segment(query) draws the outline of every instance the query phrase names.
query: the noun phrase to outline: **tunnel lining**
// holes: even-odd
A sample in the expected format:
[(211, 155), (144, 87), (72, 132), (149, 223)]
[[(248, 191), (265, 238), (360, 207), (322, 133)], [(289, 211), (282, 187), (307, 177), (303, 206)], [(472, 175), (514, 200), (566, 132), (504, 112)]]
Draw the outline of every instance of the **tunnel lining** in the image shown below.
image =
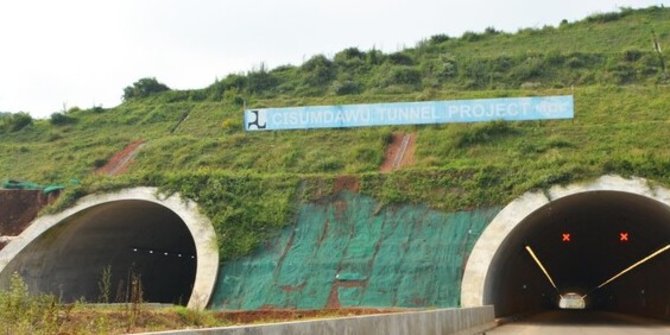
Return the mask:
[(159, 205), (169, 210), (179, 217), (189, 231), (195, 245), (197, 264), (195, 271), (195, 278), (187, 306), (191, 308), (200, 309), (205, 308), (209, 302), (216, 280), (219, 263), (218, 247), (215, 232), (209, 220), (200, 213), (195, 203), (182, 199), (178, 194), (162, 197), (158, 192), (158, 188), (140, 187), (99, 195), (90, 195), (81, 199), (73, 206), (57, 214), (44, 216), (37, 219), (20, 235), (0, 251), (0, 274), (6, 275), (2, 273), (10, 263), (14, 259), (32, 243), (45, 235), (48, 231), (69, 219), (101, 205), (122, 201), (143, 201)]
[(487, 295), (487, 278), (490, 272), (495, 270), (495, 257), (515, 228), (528, 217), (542, 208), (550, 202), (587, 192), (604, 191), (634, 194), (666, 206), (670, 206), (670, 191), (664, 188), (653, 186), (644, 179), (638, 178), (627, 179), (617, 176), (603, 176), (591, 182), (562, 186), (556, 186), (544, 192), (530, 192), (523, 195), (509, 204), (492, 220), (476, 243), (466, 265), (461, 286), (461, 307), (483, 306)]

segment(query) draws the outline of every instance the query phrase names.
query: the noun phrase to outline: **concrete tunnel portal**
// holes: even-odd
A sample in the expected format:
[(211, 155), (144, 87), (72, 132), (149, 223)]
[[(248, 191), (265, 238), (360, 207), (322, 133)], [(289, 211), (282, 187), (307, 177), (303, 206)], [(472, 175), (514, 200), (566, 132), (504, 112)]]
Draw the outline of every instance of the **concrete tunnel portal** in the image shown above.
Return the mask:
[[(644, 180), (606, 176), (588, 184), (553, 188), (547, 192), (529, 193), (516, 200), (502, 210), (486, 229), (475, 246), (466, 267), (462, 284), (462, 306), (494, 305), (497, 316), (509, 316), (558, 308), (561, 295), (576, 293), (584, 296), (587, 309), (609, 311), (665, 319), (670, 319), (670, 252), (661, 252), (646, 261), (642, 260), (670, 244), (670, 191), (660, 188), (653, 188)], [(530, 247), (555, 284), (555, 288), (525, 247)], [(640, 264), (625, 274), (620, 273), (635, 264)]]
[(206, 308), (214, 285), (218, 268), (218, 249), (214, 232), (208, 220), (200, 214), (194, 204), (181, 199), (176, 195), (166, 198), (157, 197), (155, 188), (135, 188), (112, 194), (86, 197), (72, 208), (53, 216), (46, 216), (39, 219), (0, 252), (0, 280), (6, 284), (12, 273), (19, 273), (32, 291), (54, 294), (65, 302), (71, 302), (82, 298), (89, 302), (98, 302), (104, 299), (110, 302), (127, 302), (136, 298), (137, 282), (141, 282), (142, 300), (148, 302), (183, 304), (193, 308)]

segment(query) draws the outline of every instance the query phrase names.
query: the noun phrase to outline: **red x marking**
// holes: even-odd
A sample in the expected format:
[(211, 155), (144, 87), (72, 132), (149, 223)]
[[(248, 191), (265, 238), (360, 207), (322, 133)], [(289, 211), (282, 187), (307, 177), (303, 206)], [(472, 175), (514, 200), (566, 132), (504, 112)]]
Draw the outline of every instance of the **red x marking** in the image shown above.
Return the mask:
[(562, 236), (562, 241), (565, 242), (570, 242), (571, 236), (571, 234), (569, 233), (563, 233)]
[(626, 232), (622, 232), (618, 235), (620, 235), (620, 240), (621, 242), (625, 242), (629, 241), (628, 233)]

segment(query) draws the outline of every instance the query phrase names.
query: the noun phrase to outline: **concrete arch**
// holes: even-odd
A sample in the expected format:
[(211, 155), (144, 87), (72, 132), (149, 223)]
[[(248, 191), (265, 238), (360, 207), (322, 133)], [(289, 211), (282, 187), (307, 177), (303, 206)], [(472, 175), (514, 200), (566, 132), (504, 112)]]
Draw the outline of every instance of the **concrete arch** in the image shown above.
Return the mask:
[[(608, 201), (613, 199), (635, 202), (638, 207), (643, 206), (652, 209), (656, 215), (665, 220), (670, 217), (670, 190), (652, 185), (644, 179), (640, 178), (627, 179), (617, 176), (607, 175), (590, 182), (580, 183), (564, 186), (556, 186), (547, 191), (530, 192), (525, 194), (508, 204), (491, 222), (484, 231), (476, 243), (466, 265), (461, 285), (461, 305), (465, 307), (480, 306), (486, 304), (487, 286), (487, 279), (495, 266), (494, 259), (513, 232), (521, 223), (543, 211), (551, 211), (551, 204), (568, 203), (572, 206), (579, 205), (579, 201), (595, 196), (606, 197)], [(662, 234), (666, 234), (670, 227), (666, 227)]]
[[(17, 264), (27, 258), (40, 267), (40, 262), (45, 262), (43, 255), (38, 255), (30, 248), (40, 241), (52, 239), (48, 232), (61, 231), (68, 226), (92, 226), (106, 220), (106, 226), (117, 224), (113, 220), (121, 221), (129, 217), (120, 214), (126, 210), (135, 212), (134, 221), (168, 219), (176, 222), (171, 229), (180, 232), (180, 235), (190, 235), (191, 240), (187, 243), (195, 250), (194, 277), (187, 304), (189, 308), (201, 309), (206, 307), (210, 299), (217, 277), (219, 262), (219, 255), (216, 235), (210, 220), (200, 213), (195, 203), (181, 199), (177, 193), (163, 198), (158, 193), (158, 189), (149, 187), (138, 187), (105, 194), (90, 195), (82, 198), (73, 206), (57, 214), (43, 216), (35, 220), (26, 230), (0, 251), (0, 277), (5, 282)], [(64, 239), (84, 239), (88, 237), (77, 236), (83, 231), (76, 229), (67, 234), (60, 236)], [(135, 233), (137, 235), (150, 235), (160, 227), (155, 225)], [(159, 218), (144, 218), (137, 215), (151, 215)], [(60, 248), (71, 241), (59, 242)], [(131, 227), (129, 223), (123, 223), (125, 228)], [(86, 250), (78, 250), (78, 254), (86, 253)], [(165, 281), (174, 279), (166, 275)], [(128, 245), (123, 245), (123, 249), (128, 249)], [(76, 220), (85, 220), (82, 224)], [(89, 232), (94, 228), (87, 228)], [(70, 263), (70, 267), (77, 266)], [(51, 250), (57, 252), (62, 250)], [(86, 242), (76, 242), (82, 244)]]

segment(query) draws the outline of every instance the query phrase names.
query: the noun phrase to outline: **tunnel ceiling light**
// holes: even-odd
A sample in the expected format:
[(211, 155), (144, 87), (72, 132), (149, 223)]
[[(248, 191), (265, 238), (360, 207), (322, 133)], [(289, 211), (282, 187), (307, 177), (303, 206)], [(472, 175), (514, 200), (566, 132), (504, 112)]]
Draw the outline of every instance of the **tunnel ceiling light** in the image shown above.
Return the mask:
[(558, 291), (557, 287), (555, 283), (544, 266), (543, 265), (530, 246), (525, 246), (525, 248), (530, 255), (541, 270), (544, 274), (552, 286), (552, 287)]
[(196, 255), (186, 254), (180, 251), (173, 251), (159, 250), (143, 248), (135, 247), (131, 247), (131, 249), (134, 253), (157, 254), (157, 255), (170, 256), (181, 258), (185, 257), (186, 258), (195, 259)]
[(620, 272), (611, 278), (599, 285), (598, 285), (596, 289), (599, 289), (606, 285), (615, 280), (624, 274), (630, 271), (644, 263), (648, 261), (662, 253), (670, 249), (670, 244), (669, 244), (664, 247), (656, 251), (637, 262), (625, 269)]

